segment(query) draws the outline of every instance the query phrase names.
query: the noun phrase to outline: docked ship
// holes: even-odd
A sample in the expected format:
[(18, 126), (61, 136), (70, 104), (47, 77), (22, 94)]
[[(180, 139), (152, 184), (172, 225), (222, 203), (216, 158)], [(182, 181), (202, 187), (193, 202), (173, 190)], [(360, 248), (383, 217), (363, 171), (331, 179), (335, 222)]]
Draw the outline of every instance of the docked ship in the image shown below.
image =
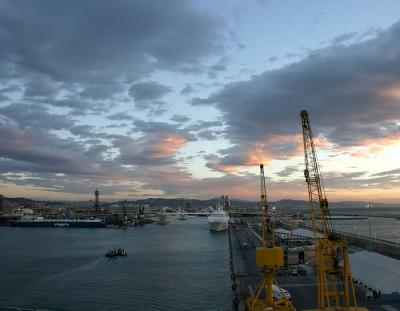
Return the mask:
[(70, 227), (93, 228), (99, 228), (106, 227), (106, 224), (99, 219), (96, 218), (94, 219), (46, 219), (42, 217), (34, 216), (23, 216), (18, 220), (11, 222), (12, 226), (23, 227), (66, 227), (66, 228)]
[(208, 221), (210, 226), (210, 230), (213, 231), (223, 231), (228, 229), (229, 215), (223, 210), (223, 206), (217, 204), (217, 208), (208, 216)]

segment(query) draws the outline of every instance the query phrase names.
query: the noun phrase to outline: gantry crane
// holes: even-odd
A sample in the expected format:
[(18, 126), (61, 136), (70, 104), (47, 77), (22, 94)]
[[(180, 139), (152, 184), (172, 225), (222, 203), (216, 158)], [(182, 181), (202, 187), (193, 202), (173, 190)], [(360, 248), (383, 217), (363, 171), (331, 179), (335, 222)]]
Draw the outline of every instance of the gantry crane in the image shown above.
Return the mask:
[[(266, 187), (263, 164), (260, 164), (261, 194), (261, 220), (262, 246), (256, 248), (256, 262), (257, 266), (263, 269), (264, 275), (260, 282), (257, 285), (253, 296), (249, 297), (246, 301), (246, 308), (248, 311), (269, 310), (295, 311), (295, 309), (280, 287), (277, 283), (274, 277), (274, 270), (279, 267), (283, 266), (284, 263), (283, 248), (275, 246), (274, 233), (274, 226), (268, 206), (266, 191)], [(280, 291), (279, 297), (274, 297), (274, 289)]]
[(317, 287), (318, 310), (368, 310), (357, 306), (355, 295), (354, 285), (352, 281), (348, 253), (348, 248), (346, 240), (335, 231), (330, 218), (330, 214), (321, 176), (308, 115), (307, 111), (304, 110), (300, 112), (302, 126), (305, 160), (305, 167), (304, 174), (308, 187), (309, 202), (310, 206), (311, 222), (316, 249)]

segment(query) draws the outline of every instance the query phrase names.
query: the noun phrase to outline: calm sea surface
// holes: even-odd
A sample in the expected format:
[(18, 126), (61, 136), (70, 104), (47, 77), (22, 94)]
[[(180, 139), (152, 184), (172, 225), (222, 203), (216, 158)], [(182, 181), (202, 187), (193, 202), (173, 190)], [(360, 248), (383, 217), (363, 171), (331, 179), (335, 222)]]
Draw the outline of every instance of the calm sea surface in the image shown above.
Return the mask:
[[(207, 218), (194, 218), (183, 220), (171, 219), (171, 223), (164, 225), (152, 224), (126, 230), (116, 229), (20, 228), (0, 227), (0, 305), (61, 310), (232, 310), (231, 283), (229, 269), (229, 249), (227, 232), (213, 233), (208, 230)], [(128, 252), (128, 256), (124, 258), (109, 259), (104, 257), (105, 250), (122, 246)]]
[[(332, 209), (333, 214), (337, 214), (360, 215), (364, 216), (364, 219), (334, 220), (334, 225), (337, 230), (346, 232), (358, 235), (369, 236), (369, 225), (371, 232), (371, 237), (373, 238), (385, 240), (393, 242), (400, 243), (400, 207), (377, 207), (372, 209), (364, 208), (352, 208)], [(369, 222), (368, 216), (371, 216)]]

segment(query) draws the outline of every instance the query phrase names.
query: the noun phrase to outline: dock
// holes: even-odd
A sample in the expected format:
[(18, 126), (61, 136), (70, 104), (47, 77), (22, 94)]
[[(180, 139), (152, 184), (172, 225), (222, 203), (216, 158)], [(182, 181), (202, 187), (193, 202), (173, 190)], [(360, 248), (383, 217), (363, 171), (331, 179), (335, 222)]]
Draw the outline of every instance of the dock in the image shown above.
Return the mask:
[[(245, 299), (251, 295), (254, 288), (262, 276), (262, 271), (256, 266), (255, 251), (256, 247), (261, 246), (261, 239), (257, 233), (257, 225), (242, 220), (240, 223), (230, 224), (229, 229), (230, 265), (232, 288), (234, 294), (233, 305), (233, 310), (241, 311), (245, 311)], [(276, 270), (276, 278), (281, 287), (287, 290), (291, 294), (293, 304), (297, 310), (315, 309), (317, 305), (316, 295), (317, 291), (315, 268), (307, 265), (301, 265), (307, 272), (303, 275), (292, 275), (290, 266)], [(366, 307), (370, 310), (383, 311), (400, 311), (400, 299), (380, 300), (366, 300), (364, 291), (360, 288), (356, 287), (357, 300), (358, 306)]]

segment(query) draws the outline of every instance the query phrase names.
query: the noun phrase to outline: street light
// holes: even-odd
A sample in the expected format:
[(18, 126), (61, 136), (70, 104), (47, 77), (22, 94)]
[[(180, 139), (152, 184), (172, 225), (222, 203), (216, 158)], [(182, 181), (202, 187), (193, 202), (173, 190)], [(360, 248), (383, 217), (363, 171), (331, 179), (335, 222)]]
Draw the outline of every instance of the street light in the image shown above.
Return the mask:
[(369, 229), (368, 227), (369, 233), (369, 250), (372, 250), (372, 246), (371, 242), (372, 244), (371, 237), (371, 217), (370, 210), (372, 207), (372, 203), (371, 203), (366, 206), (368, 209), (368, 223), (369, 223), (368, 225)]

